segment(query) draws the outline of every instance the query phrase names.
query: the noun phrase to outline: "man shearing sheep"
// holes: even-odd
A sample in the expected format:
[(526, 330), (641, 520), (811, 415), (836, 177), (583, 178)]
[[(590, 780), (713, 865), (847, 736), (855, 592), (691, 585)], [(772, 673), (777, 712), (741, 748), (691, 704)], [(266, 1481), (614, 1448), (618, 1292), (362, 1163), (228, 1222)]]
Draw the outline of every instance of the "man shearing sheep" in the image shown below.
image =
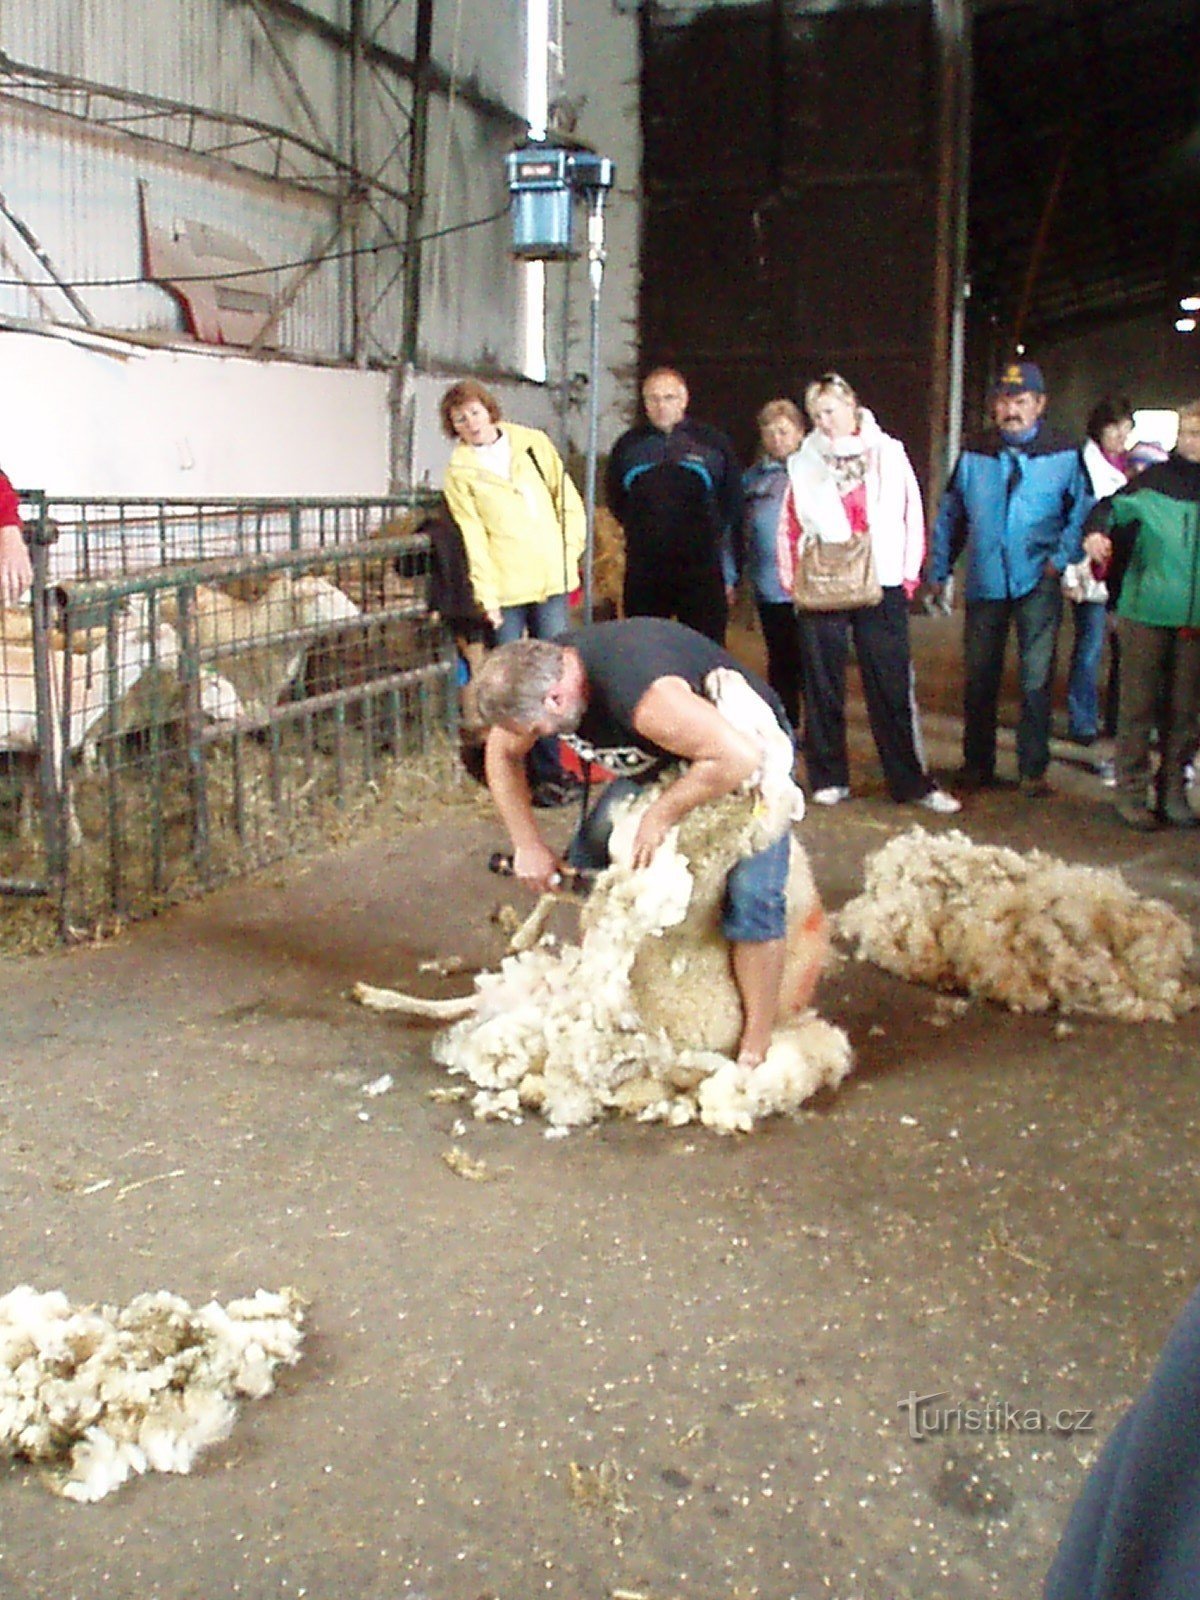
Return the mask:
[[(569, 866), (594, 869), (606, 865), (611, 808), (617, 799), (654, 780), (669, 764), (683, 762), (681, 771), (644, 811), (634, 842), (633, 866), (646, 867), (671, 828), (698, 805), (730, 794), (762, 768), (763, 754), (756, 741), (729, 723), (703, 694), (704, 680), (717, 668), (731, 669), (745, 679), (789, 738), (792, 733), (776, 694), (710, 639), (671, 619), (639, 617), (578, 628), (551, 641), (523, 640), (503, 646), (489, 657), (476, 678), (479, 714), (489, 729), (484, 758), (488, 785), (513, 843), (515, 876), (544, 893)], [(737, 863), (728, 876), (722, 922), (744, 1015), (737, 1060), (754, 1067), (764, 1059), (779, 1007), (785, 948), (789, 835), (786, 828), (778, 839)], [(556, 734), (585, 761), (594, 761), (618, 775), (573, 839), (564, 863), (542, 838), (532, 805), (523, 760), (537, 738)]]

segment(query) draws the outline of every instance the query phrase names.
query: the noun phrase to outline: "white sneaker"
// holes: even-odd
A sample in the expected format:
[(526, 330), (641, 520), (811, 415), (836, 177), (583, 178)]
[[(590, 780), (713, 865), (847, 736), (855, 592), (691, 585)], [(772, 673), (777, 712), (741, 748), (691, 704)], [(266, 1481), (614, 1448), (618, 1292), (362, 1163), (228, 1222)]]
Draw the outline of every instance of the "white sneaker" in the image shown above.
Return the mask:
[(823, 806), (833, 806), (850, 798), (850, 788), (843, 786), (828, 786), (815, 791), (812, 796), (813, 802)]
[(938, 788), (935, 788), (919, 799), (917, 803), (926, 809), (936, 814), (943, 815), (955, 814), (961, 810), (961, 803), (956, 797)]

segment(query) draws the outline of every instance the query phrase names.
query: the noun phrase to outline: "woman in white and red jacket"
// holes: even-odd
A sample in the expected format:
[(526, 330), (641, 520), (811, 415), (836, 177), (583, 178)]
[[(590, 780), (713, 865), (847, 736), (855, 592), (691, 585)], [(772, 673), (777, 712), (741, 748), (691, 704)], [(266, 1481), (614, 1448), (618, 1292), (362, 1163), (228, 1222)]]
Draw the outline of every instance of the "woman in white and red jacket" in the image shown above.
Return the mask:
[(23, 534), (17, 497), (9, 478), (0, 470), (0, 604), (13, 605), (32, 584), (32, 567), (29, 553)]
[(806, 711), (804, 749), (812, 798), (817, 804), (834, 805), (850, 797), (845, 711), (846, 668), (852, 636), (871, 728), (891, 798), (900, 803), (917, 803), (941, 815), (959, 811), (959, 801), (938, 788), (926, 770), (919, 745), (908, 634), (908, 603), (919, 582), (925, 547), (925, 525), (919, 487), (902, 443), (884, 433), (844, 378), (828, 372), (808, 386), (804, 402), (815, 429), (788, 462), (789, 484), (780, 521), (779, 562), (782, 585), (793, 593), (797, 549), (802, 536), (838, 544), (867, 533), (883, 595), (877, 605), (829, 612), (798, 610), (804, 700)]

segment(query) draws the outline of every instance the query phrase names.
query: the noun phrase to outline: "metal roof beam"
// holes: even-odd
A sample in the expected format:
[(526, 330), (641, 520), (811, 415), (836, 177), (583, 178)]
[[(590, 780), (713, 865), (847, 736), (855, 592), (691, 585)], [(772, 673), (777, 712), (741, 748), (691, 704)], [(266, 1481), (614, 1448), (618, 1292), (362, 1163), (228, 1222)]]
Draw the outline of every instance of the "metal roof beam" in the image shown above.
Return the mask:
[[(385, 66), (397, 74), (415, 82), (419, 72), (427, 74), (427, 86), (432, 92), (461, 101), (492, 120), (522, 131), (529, 126), (524, 116), (502, 102), (487, 94), (471, 81), (456, 78), (438, 63), (429, 60), (427, 65), (380, 44), (370, 37), (362, 41), (363, 56), (371, 63)], [(349, 53), (354, 48), (353, 31), (341, 27), (293, 0), (258, 0), (259, 4)]]
[[(107, 100), (118, 106), (134, 106), (147, 116), (160, 116), (167, 120), (181, 118), (188, 123), (216, 127), (241, 135), (249, 130), (267, 145), (294, 147), (329, 168), (332, 174), (355, 190), (363, 181), (363, 174), (331, 151), (298, 134), (259, 119), (236, 115), (38, 68), (16, 61), (0, 50), (0, 86), (11, 100), (22, 101), (21, 89), (31, 92), (27, 103), (97, 126), (108, 127), (134, 138), (208, 157), (213, 153), (194, 142), (194, 128), (177, 139), (135, 132), (125, 125), (129, 119), (125, 113), (101, 114), (92, 105), (93, 99)], [(86, 113), (49, 104), (34, 95), (84, 96), (88, 103)], [(372, 188), (405, 206), (412, 196), (377, 180), (371, 180)], [(250, 165), (229, 160), (228, 164), (261, 178), (271, 176)], [(284, 179), (277, 169), (275, 177), (310, 189), (321, 185), (310, 179)], [(213, 147), (218, 150), (249, 142), (241, 138)]]

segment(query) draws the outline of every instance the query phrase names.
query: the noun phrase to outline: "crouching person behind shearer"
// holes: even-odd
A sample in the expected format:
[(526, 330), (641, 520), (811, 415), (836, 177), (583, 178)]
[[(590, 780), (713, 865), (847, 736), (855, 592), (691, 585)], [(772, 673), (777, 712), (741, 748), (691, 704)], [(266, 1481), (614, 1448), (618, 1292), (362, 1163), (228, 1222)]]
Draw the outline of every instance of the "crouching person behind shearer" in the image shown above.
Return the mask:
[[(764, 755), (754, 739), (736, 729), (703, 694), (704, 679), (717, 668), (731, 669), (745, 679), (789, 738), (792, 733), (776, 694), (710, 639), (675, 621), (642, 617), (581, 627), (550, 641), (523, 640), (503, 646), (488, 658), (476, 679), (480, 717), (490, 729), (485, 752), (486, 779), (514, 846), (514, 874), (539, 892), (551, 887), (566, 865), (540, 836), (523, 763), (536, 738), (557, 734), (584, 758), (620, 774), (583, 824), (566, 854), (575, 869), (606, 866), (611, 806), (679, 760), (686, 764), (643, 814), (634, 843), (633, 866), (647, 866), (670, 829), (697, 806), (733, 792), (760, 769)], [(738, 1061), (754, 1067), (764, 1059), (779, 1009), (785, 950), (790, 836), (786, 828), (779, 839), (737, 863), (728, 876), (722, 922), (743, 1014)], [(806, 996), (789, 997), (790, 1004), (807, 1004)]]

